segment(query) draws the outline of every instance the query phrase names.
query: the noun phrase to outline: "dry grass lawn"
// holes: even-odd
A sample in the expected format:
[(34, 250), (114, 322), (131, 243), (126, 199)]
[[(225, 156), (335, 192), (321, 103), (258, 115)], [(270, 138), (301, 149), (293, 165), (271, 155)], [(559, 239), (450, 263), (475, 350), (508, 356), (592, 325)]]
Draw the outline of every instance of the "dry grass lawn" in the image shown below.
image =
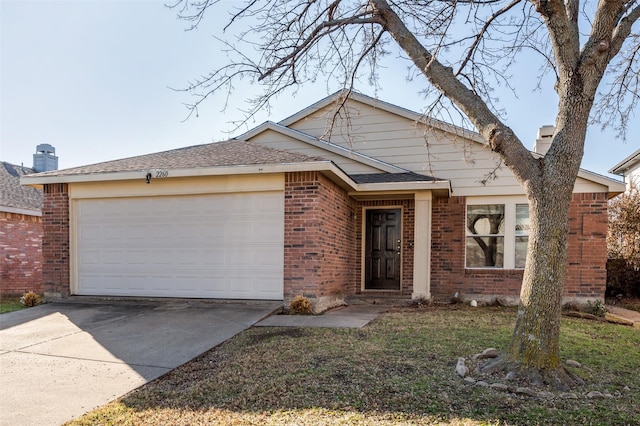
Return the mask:
[[(535, 398), (469, 385), (455, 375), (454, 366), (458, 356), (469, 356), (488, 347), (504, 347), (509, 340), (515, 317), (515, 310), (507, 308), (470, 308), (458, 306), (410, 308), (391, 311), (362, 329), (252, 328), (159, 379), (71, 423), (77, 425), (394, 425), (421, 424), (472, 425), (640, 425), (640, 329), (574, 318), (564, 318), (562, 325), (562, 358), (578, 360), (589, 368), (575, 370), (588, 384), (577, 391), (578, 399)], [(593, 390), (611, 393), (615, 397), (604, 399), (587, 399), (585, 394)]]
[(0, 300), (0, 314), (2, 314), (24, 309), (25, 307), (20, 301), (19, 297), (10, 298), (6, 297), (2, 297)]

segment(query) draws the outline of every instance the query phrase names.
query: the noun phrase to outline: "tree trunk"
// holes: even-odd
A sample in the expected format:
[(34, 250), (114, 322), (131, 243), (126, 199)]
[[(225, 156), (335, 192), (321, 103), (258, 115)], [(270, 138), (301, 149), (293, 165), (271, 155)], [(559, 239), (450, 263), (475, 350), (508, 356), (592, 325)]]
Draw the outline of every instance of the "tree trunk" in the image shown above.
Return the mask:
[[(524, 185), (529, 202), (530, 229), (526, 265), (521, 289), (520, 300), (514, 332), (501, 364), (509, 366), (508, 370), (516, 370), (534, 384), (547, 383), (557, 388), (566, 390), (580, 382), (579, 378), (568, 373), (561, 364), (559, 342), (563, 289), (565, 280), (568, 251), (569, 223), (569, 209), (581, 155), (566, 156), (566, 152), (577, 149), (581, 154), (583, 125), (577, 124), (579, 119), (557, 131), (555, 138), (559, 140), (556, 146), (564, 147), (567, 151), (550, 153), (548, 158), (539, 159), (540, 172), (539, 179), (532, 179)], [(556, 160), (565, 157), (564, 161)]]
[(530, 226), (527, 260), (521, 290), (520, 299), (514, 331), (509, 345), (502, 357), (484, 366), (482, 371), (493, 371), (500, 370), (515, 373), (517, 377), (527, 383), (537, 385), (548, 384), (560, 390), (567, 390), (582, 382), (579, 378), (565, 370), (561, 363), (559, 343), (563, 288), (565, 279), (568, 248), (568, 232), (569, 206), (571, 199), (573, 185), (560, 185), (551, 182), (541, 184), (539, 190), (528, 191)]
[(533, 368), (543, 370), (554, 369), (560, 367), (559, 342), (560, 312), (562, 295), (566, 269), (568, 228), (568, 202), (566, 194), (559, 194), (552, 190), (547, 190), (530, 199), (530, 227), (527, 261), (522, 284), (520, 300), (515, 329), (507, 353), (512, 360), (520, 362), (525, 369)]

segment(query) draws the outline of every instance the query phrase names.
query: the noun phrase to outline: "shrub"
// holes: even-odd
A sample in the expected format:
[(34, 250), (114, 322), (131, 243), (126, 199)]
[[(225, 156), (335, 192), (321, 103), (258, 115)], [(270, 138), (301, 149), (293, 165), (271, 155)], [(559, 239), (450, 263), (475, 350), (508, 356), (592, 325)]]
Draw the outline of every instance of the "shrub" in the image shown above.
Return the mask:
[(608, 311), (603, 301), (598, 299), (598, 300), (593, 301), (589, 301), (587, 302), (586, 311), (587, 312), (598, 317), (604, 317), (605, 315)]
[(606, 297), (615, 297), (621, 295), (629, 297), (640, 297), (640, 268), (622, 259), (608, 259), (607, 264), (607, 274)]
[(37, 294), (31, 291), (30, 291), (26, 293), (21, 297), (20, 301), (24, 306), (29, 307), (33, 307), (39, 305), (41, 302), (41, 297)]
[(607, 286), (606, 293), (608, 297), (621, 295), (626, 296), (640, 296), (640, 180), (631, 179), (626, 192), (609, 201), (609, 226), (607, 238), (608, 257), (607, 268)]
[(312, 302), (307, 298), (301, 295), (297, 296), (291, 301), (289, 306), (292, 312), (299, 314), (311, 314), (313, 309)]

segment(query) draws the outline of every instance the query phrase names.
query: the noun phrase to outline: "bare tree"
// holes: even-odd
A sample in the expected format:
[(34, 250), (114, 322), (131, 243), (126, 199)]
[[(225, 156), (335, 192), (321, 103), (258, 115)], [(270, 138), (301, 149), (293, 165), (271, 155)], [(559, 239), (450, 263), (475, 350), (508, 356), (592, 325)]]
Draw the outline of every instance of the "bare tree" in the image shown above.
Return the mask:
[(640, 179), (629, 176), (627, 191), (609, 201), (609, 216), (607, 242), (608, 253), (607, 270), (607, 293), (611, 296), (640, 296)]
[[(368, 76), (372, 84), (377, 84), (377, 70), (384, 56), (396, 51), (411, 64), (416, 75), (422, 74), (430, 84), (427, 95), (428, 113), (460, 115), (482, 135), (486, 144), (514, 174), (526, 192), (530, 207), (530, 228), (527, 259), (515, 329), (509, 346), (497, 367), (519, 372), (533, 381), (543, 381), (563, 389), (577, 383), (560, 365), (559, 342), (562, 291), (566, 271), (569, 203), (583, 154), (585, 138), (590, 119), (606, 123), (617, 123), (619, 132), (624, 135), (629, 114), (638, 102), (638, 57), (640, 53), (639, 37), (632, 28), (640, 16), (640, 0), (604, 0), (582, 3), (578, 0), (481, 0), (477, 1), (415, 0), (246, 0), (231, 16), (228, 27), (240, 22), (248, 24), (228, 46), (233, 56), (227, 64), (192, 83), (189, 88), (198, 98), (190, 107), (192, 112), (211, 94), (231, 89), (236, 78), (249, 78), (265, 90), (253, 100), (252, 113), (267, 106), (274, 95), (320, 79), (339, 79), (347, 90), (359, 79)], [(535, 158), (505, 123), (493, 90), (496, 85), (512, 87), (508, 67), (528, 51), (541, 59), (540, 82), (549, 71), (554, 75), (558, 110), (551, 148), (543, 158)], [(217, 0), (179, 0), (174, 6), (182, 17), (197, 27), (208, 11), (219, 5)]]
[(630, 179), (627, 191), (609, 202), (609, 226), (607, 238), (608, 256), (611, 259), (618, 259), (623, 260), (627, 263), (636, 267), (640, 267), (640, 179)]

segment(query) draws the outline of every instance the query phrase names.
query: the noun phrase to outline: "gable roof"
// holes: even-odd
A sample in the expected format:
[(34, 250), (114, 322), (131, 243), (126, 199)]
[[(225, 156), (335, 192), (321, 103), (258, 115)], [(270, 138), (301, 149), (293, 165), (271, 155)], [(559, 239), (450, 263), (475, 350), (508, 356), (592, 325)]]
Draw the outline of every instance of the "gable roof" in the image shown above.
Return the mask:
[(30, 215), (35, 216), (40, 216), (42, 207), (43, 197), (42, 192), (34, 188), (27, 187), (20, 185), (20, 177), (34, 172), (33, 169), (15, 165), (5, 162), (0, 162), (0, 211)]
[(618, 175), (625, 176), (628, 171), (640, 166), (640, 149), (639, 149), (633, 153), (617, 164), (611, 169), (610, 168), (609, 173), (617, 174)]
[(387, 178), (372, 182), (358, 183), (332, 162), (323, 158), (280, 150), (245, 141), (230, 140), (226, 141), (188, 147), (67, 169), (21, 176), (20, 180), (23, 185), (36, 186), (49, 183), (111, 181), (145, 178), (146, 173), (162, 170), (170, 171), (169, 176), (174, 177), (304, 171), (318, 171), (325, 174), (346, 189), (367, 192), (384, 190), (386, 185), (400, 182), (410, 184), (415, 190), (437, 190), (450, 192), (449, 182), (411, 173), (383, 173)]
[[(188, 147), (67, 169), (21, 177), (22, 184), (35, 186), (50, 183), (120, 180), (144, 178), (147, 173), (160, 170), (169, 171), (171, 177), (201, 176), (233, 174), (267, 173), (301, 171), (319, 171), (332, 176), (342, 185), (358, 191), (371, 191), (382, 188), (395, 189), (402, 187), (420, 189), (445, 188), (451, 194), (451, 182), (417, 173), (374, 157), (289, 127), (304, 118), (341, 99), (343, 92), (338, 92), (277, 123), (268, 121), (232, 140)], [(411, 121), (426, 123), (436, 129), (454, 134), (470, 142), (486, 145), (479, 134), (370, 97), (356, 92), (349, 92), (349, 101), (359, 102)], [(267, 131), (272, 131), (314, 147), (315, 152), (312, 156), (285, 149), (278, 149), (260, 144), (245, 141)], [(611, 196), (624, 191), (624, 184), (616, 180), (580, 169), (578, 177), (605, 187)], [(364, 165), (377, 176), (361, 177), (352, 171), (350, 176), (333, 161), (339, 157)]]
[[(392, 114), (405, 118), (414, 122), (424, 123), (433, 128), (439, 130), (463, 137), (468, 140), (485, 146), (486, 142), (479, 133), (432, 118), (424, 115), (351, 90), (352, 91), (339, 91), (332, 94), (302, 110), (277, 123), (281, 126), (290, 126), (322, 109), (337, 103), (346, 102), (345, 95), (349, 99)], [(611, 197), (624, 192), (624, 183), (614, 179), (580, 168), (577, 177), (605, 186)], [(640, 149), (621, 164), (633, 157), (634, 161), (640, 161)], [(533, 156), (541, 156), (535, 152), (530, 151)]]
[(147, 171), (153, 169), (182, 169), (277, 164), (297, 163), (319, 161), (325, 160), (318, 157), (312, 157), (302, 154), (278, 150), (245, 142), (232, 140), (228, 141), (186, 147), (160, 152), (61, 170), (39, 173), (38, 177), (84, 175), (134, 171)]
[(22, 176), (20, 180), (22, 185), (37, 186), (50, 183), (94, 182), (139, 179), (145, 179), (147, 174), (159, 171), (167, 171), (169, 177), (208, 176), (294, 171), (330, 171), (343, 179), (350, 179), (340, 169), (328, 160), (303, 154), (284, 151), (242, 141), (231, 140), (187, 147), (73, 168)]

